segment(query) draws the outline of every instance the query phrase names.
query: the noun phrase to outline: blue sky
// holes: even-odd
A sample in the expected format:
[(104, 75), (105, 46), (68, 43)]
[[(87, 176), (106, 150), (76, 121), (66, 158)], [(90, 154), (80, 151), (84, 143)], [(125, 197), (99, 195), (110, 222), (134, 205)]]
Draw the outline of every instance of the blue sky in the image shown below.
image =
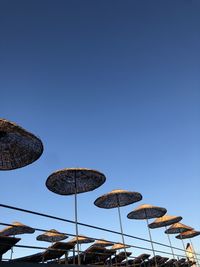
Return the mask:
[[(97, 169), (107, 176), (106, 184), (96, 190), (79, 196), (79, 222), (89, 223), (118, 231), (119, 227), (116, 210), (100, 210), (92, 204), (98, 196), (114, 189), (123, 189), (140, 192), (143, 196), (142, 202), (122, 208), (124, 232), (143, 237), (148, 237), (144, 222), (128, 220), (125, 216), (140, 204), (147, 203), (165, 207), (170, 215), (182, 215), (184, 223), (199, 229), (199, 223), (200, 129), (200, 75), (200, 34), (199, 1), (160, 1), (156, 0), (148, 1), (77, 1), (44, 1), (13, 1), (9, 0), (0, 2), (0, 61), (1, 117), (15, 122), (39, 136), (44, 143), (44, 153), (38, 161), (31, 165), (14, 171), (0, 172), (1, 186), (1, 203), (52, 214), (69, 219), (74, 219), (73, 197), (64, 197), (51, 193), (45, 186), (46, 179), (55, 170), (70, 167), (84, 167)], [(20, 214), (3, 211), (3, 222), (9, 223), (18, 220), (33, 226), (48, 229), (47, 221), (37, 222), (29, 216), (22, 218)], [(167, 243), (163, 230), (154, 230), (152, 234), (155, 241)], [(65, 229), (65, 226), (50, 222), (49, 228)], [(74, 227), (68, 225), (66, 232), (74, 232)], [(81, 233), (87, 235), (89, 229), (80, 229)], [(174, 244), (181, 247), (180, 241), (173, 239)], [(106, 238), (103, 233), (89, 233)], [(198, 236), (193, 242), (198, 244)]]

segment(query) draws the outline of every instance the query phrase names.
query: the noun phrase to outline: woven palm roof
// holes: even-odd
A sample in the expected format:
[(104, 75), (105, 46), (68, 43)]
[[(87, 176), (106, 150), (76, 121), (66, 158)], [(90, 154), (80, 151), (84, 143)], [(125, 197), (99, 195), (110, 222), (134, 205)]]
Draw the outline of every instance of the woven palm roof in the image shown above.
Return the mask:
[(190, 230), (183, 232), (175, 237), (178, 239), (186, 239), (195, 237), (199, 235), (200, 235), (200, 231), (193, 230)]
[(148, 225), (149, 227), (149, 228), (153, 229), (162, 227), (171, 225), (172, 224), (179, 222), (181, 219), (182, 221), (182, 217), (180, 216), (175, 216), (165, 215), (163, 216), (158, 218), (153, 222)]
[(62, 195), (71, 195), (77, 193), (81, 193), (91, 191), (97, 188), (102, 185), (105, 181), (106, 179), (105, 175), (98, 171), (90, 169), (84, 168), (67, 168), (60, 170), (53, 173), (47, 178), (46, 185), (49, 190), (55, 193)]
[(0, 170), (10, 170), (20, 168), (32, 163), (38, 159), (43, 152), (43, 145), (40, 139), (31, 133), (14, 123), (4, 119), (0, 119)]
[(13, 222), (12, 225), (9, 226), (5, 228), (0, 231), (0, 236), (13, 236), (21, 234), (30, 234), (35, 232), (35, 229), (32, 228), (19, 222)]
[(190, 230), (194, 229), (189, 226), (185, 225), (181, 223), (176, 223), (172, 225), (164, 232), (167, 234), (177, 234)]
[(75, 237), (69, 241), (69, 243), (73, 243), (76, 244), (78, 240), (79, 245), (80, 244), (91, 243), (95, 241), (95, 239), (80, 235), (77, 237)]
[(147, 204), (144, 204), (138, 207), (127, 215), (128, 218), (131, 219), (146, 219), (157, 218), (162, 216), (168, 211), (164, 208)]
[(114, 190), (108, 193), (101, 196), (95, 200), (94, 204), (99, 207), (108, 209), (123, 206), (125, 206), (141, 200), (142, 199), (142, 195), (141, 194), (137, 192), (133, 192), (119, 189), (120, 190)]
[(38, 236), (37, 237), (36, 239), (39, 241), (53, 242), (57, 242), (65, 239), (69, 237), (68, 236), (62, 233), (60, 233), (56, 230), (54, 229), (50, 229), (52, 230), (49, 230)]

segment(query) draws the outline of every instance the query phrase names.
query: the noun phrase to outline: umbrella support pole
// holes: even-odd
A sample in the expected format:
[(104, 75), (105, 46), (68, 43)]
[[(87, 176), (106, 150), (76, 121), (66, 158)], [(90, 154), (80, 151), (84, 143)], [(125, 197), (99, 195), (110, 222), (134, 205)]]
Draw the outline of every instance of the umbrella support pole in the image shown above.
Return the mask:
[[(167, 232), (167, 235), (170, 246), (173, 257), (175, 260), (175, 256), (174, 252), (171, 241), (169, 234)], [(165, 226), (166, 231), (167, 231), (167, 227)]]
[(124, 249), (126, 260), (126, 266), (128, 266), (128, 259), (126, 251), (125, 243), (123, 231), (122, 224), (121, 215), (119, 203), (118, 204), (118, 212), (120, 224), (121, 233), (123, 245), (124, 245)]
[(155, 253), (153, 243), (151, 234), (150, 230), (148, 226), (149, 222), (147, 217), (147, 213), (146, 215), (146, 221), (149, 234), (149, 236), (151, 244), (152, 250), (155, 260), (155, 266), (157, 267), (158, 266), (157, 263), (155, 256)]
[(194, 257), (196, 261), (196, 265), (199, 266), (200, 266), (199, 263), (198, 258), (196, 253), (192, 242), (191, 239), (189, 239), (192, 247)]
[[(183, 240), (182, 237), (181, 238), (181, 239), (183, 247), (185, 253), (186, 261), (187, 259), (187, 255), (185, 245)], [(181, 236), (181, 232), (180, 235)]]
[(78, 265), (80, 265), (80, 261), (79, 248), (78, 235), (78, 231), (77, 216), (77, 192), (76, 177), (76, 171), (75, 173), (75, 178), (74, 176), (75, 182), (75, 217), (76, 231), (77, 247), (78, 261)]

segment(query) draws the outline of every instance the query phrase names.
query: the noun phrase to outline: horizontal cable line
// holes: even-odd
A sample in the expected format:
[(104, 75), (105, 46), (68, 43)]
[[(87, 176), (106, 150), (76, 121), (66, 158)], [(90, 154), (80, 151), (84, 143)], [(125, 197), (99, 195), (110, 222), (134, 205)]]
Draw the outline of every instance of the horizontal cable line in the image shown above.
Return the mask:
[[(66, 219), (55, 216), (42, 213), (34, 211), (24, 209), (15, 207), (13, 206), (2, 204), (0, 204), (0, 207), (4, 207), (5, 208), (14, 210), (27, 213), (44, 217), (61, 221), (70, 223), (75, 224), (75, 222), (71, 220)], [(87, 224), (83, 223), (77, 222), (78, 225), (82, 226), (99, 230), (107, 232), (116, 234), (121, 235), (121, 233), (116, 231), (100, 227)], [(185, 250), (175, 247), (170, 246), (165, 244), (159, 243), (161, 242), (152, 241), (152, 243), (163, 246), (169, 248), (173, 248), (177, 250), (185, 252)], [(142, 238), (130, 235), (124, 233), (123, 235), (127, 237), (128, 237), (142, 241), (148, 242), (151, 243), (151, 241), (147, 239)], [(196, 253), (196, 255), (200, 255), (200, 254)], [(73, 235), (71, 236), (75, 236), (77, 235)], [(41, 230), (39, 229), (38, 229), (39, 231)], [(150, 250), (152, 249), (147, 249)], [(159, 250), (158, 252), (160, 252)], [(165, 251), (164, 253), (166, 253)]]

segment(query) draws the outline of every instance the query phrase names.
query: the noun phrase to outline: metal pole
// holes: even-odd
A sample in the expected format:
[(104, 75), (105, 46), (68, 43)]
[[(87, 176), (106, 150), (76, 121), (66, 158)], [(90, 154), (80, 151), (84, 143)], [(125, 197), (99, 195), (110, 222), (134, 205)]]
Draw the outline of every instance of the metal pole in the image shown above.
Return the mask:
[(180, 232), (180, 236), (182, 243), (185, 254), (186, 258), (187, 261), (187, 256), (186, 249), (184, 243), (184, 242), (181, 235), (181, 230)]
[(124, 250), (126, 259), (126, 266), (128, 266), (128, 259), (125, 246), (125, 242), (124, 238), (122, 225), (121, 216), (119, 202), (119, 200), (117, 196), (118, 206), (118, 212), (120, 224), (121, 233), (122, 237), (122, 241), (124, 246)]
[(155, 261), (155, 266), (157, 267), (157, 263), (156, 259), (155, 254), (153, 243), (151, 234), (150, 229), (148, 226), (149, 223), (148, 218), (145, 210), (146, 220), (147, 226), (149, 234), (151, 244), (154, 257)]
[[(175, 255), (174, 252), (171, 241), (169, 234), (167, 233), (168, 240), (170, 245), (172, 254), (174, 259), (175, 259)], [(167, 231), (167, 227), (165, 226), (166, 231)]]
[(77, 191), (76, 176), (76, 170), (75, 172), (74, 178), (75, 182), (75, 217), (76, 233), (76, 242), (77, 246), (78, 260), (78, 265), (80, 265), (80, 261), (79, 248), (78, 235), (78, 231), (77, 216)]

